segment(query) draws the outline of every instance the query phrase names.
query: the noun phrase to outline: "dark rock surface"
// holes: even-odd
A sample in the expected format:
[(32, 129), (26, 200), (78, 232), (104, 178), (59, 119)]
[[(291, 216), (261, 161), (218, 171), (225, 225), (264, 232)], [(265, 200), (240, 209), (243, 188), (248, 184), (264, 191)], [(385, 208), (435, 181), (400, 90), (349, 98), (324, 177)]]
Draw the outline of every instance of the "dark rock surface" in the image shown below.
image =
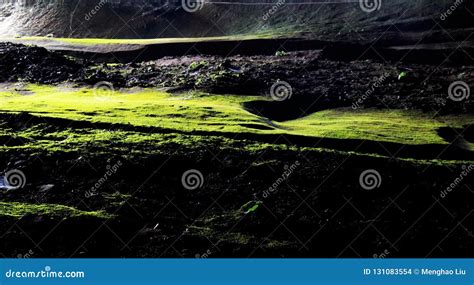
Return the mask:
[(21, 80), (36, 83), (48, 83), (63, 82), (68, 80), (77, 79), (83, 66), (76, 62), (58, 54), (50, 52), (43, 48), (6, 43), (0, 43), (0, 80), (5, 81), (14, 81)]
[(202, 8), (192, 13), (185, 12), (181, 1), (150, 0), (146, 1), (115, 0), (111, 1), (85, 0), (64, 1), (60, 0), (38, 1), (14, 1), (3, 1), (0, 5), (0, 34), (41, 35), (53, 34), (60, 37), (154, 38), (159, 37), (191, 37), (225, 35), (248, 33), (269, 33), (304, 32), (313, 38), (322, 38), (330, 40), (361, 40), (369, 42), (381, 40), (391, 40), (403, 37), (411, 41), (428, 40), (432, 37), (452, 38), (454, 32), (468, 35), (472, 33), (474, 4), (470, 1), (432, 0), (409, 0), (369, 1), (376, 5), (381, 2), (379, 9), (369, 13), (362, 9), (358, 1), (351, 3), (331, 3), (307, 5), (296, 5), (297, 3), (313, 1), (289, 0), (280, 5), (278, 1), (260, 0), (245, 0), (246, 5), (212, 4), (212, 1), (206, 1)]

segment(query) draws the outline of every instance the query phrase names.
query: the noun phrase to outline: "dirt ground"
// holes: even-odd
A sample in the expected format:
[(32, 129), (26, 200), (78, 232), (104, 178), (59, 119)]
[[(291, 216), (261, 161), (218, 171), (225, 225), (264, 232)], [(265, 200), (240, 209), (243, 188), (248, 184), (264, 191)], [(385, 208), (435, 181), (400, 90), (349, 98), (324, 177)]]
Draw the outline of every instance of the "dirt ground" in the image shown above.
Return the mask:
[[(83, 211), (102, 210), (115, 214), (116, 218), (106, 220), (94, 217), (72, 217), (68, 218), (46, 215), (27, 215), (19, 219), (2, 217), (0, 225), (2, 232), (1, 253), (11, 257), (33, 250), (37, 257), (209, 257), (371, 257), (383, 254), (393, 257), (469, 257), (473, 239), (469, 228), (472, 223), (472, 192), (462, 186), (444, 197), (441, 193), (465, 166), (459, 163), (448, 166), (337, 152), (309, 150), (301, 151), (285, 146), (283, 137), (280, 148), (271, 148), (253, 153), (241, 150), (238, 146), (246, 143), (237, 137), (233, 145), (220, 141), (219, 137), (207, 137), (208, 142), (188, 147), (141, 145), (124, 145), (118, 141), (107, 146), (85, 145), (78, 151), (52, 153), (28, 151), (1, 152), (2, 161), (14, 162), (14, 166), (28, 173), (28, 185), (22, 191), (1, 193), (1, 201), (74, 205)], [(59, 129), (70, 128), (71, 121), (47, 122), (24, 115), (1, 116), (2, 123), (12, 128), (35, 127), (44, 130), (44, 135)], [(383, 176), (382, 189), (367, 191), (358, 186), (359, 174), (369, 167), (378, 170)], [(205, 177), (205, 184), (200, 190), (190, 191), (181, 187), (181, 173), (190, 168), (200, 169)], [(108, 168), (120, 162), (120, 168), (93, 197), (84, 196)], [(294, 170), (286, 181), (272, 190), (268, 190), (289, 167)], [(78, 133), (87, 133), (92, 129), (77, 126), (73, 130)], [(467, 177), (464, 183), (471, 186), (473, 177)], [(253, 212), (247, 212), (251, 205), (260, 205)]]
[[(282, 120), (300, 117), (306, 113), (328, 108), (352, 106), (369, 108), (373, 107), (399, 109), (417, 109), (447, 113), (464, 113), (471, 112), (473, 105), (472, 97), (462, 102), (454, 102), (447, 97), (446, 92), (453, 81), (461, 80), (472, 86), (474, 82), (474, 68), (470, 65), (461, 65), (457, 62), (446, 61), (442, 64), (433, 62), (423, 64), (410, 62), (389, 60), (379, 56), (365, 59), (369, 48), (354, 49), (354, 45), (331, 45), (321, 50), (288, 52), (277, 55), (232, 56), (190, 55), (182, 57), (165, 57), (150, 61), (119, 64), (99, 64), (81, 59), (75, 59), (41, 48), (4, 43), (0, 45), (0, 71), (5, 81), (15, 81), (20, 80), (36, 83), (55, 84), (69, 82), (92, 86), (105, 80), (117, 88), (146, 87), (166, 88), (175, 92), (198, 89), (211, 93), (224, 94), (269, 95), (270, 86), (280, 79), (292, 85), (293, 93), (292, 99), (284, 103), (287, 112), (280, 112), (278, 102), (264, 102), (248, 108), (276, 120)], [(362, 96), (369, 92), (371, 96)], [(411, 54), (411, 49), (404, 54)], [(338, 48), (344, 52), (337, 52)]]
[[(171, 133), (169, 139), (177, 137), (194, 143), (178, 145), (165, 139), (161, 144), (111, 141), (106, 145), (86, 143), (68, 151), (20, 148), (28, 143), (6, 135), (0, 139), (5, 148), (0, 153), (1, 168), (8, 169), (14, 167), (28, 173), (28, 183), (22, 191), (0, 192), (0, 202), (71, 205), (82, 211), (104, 211), (115, 216), (111, 220), (92, 215), (67, 217), (44, 214), (25, 215), (21, 217), (3, 216), (0, 220), (1, 241), (0, 251), (4, 256), (13, 257), (33, 250), (35, 257), (364, 257), (469, 257), (474, 246), (472, 235), (472, 192), (469, 187), (460, 186), (451, 193), (442, 193), (473, 160), (472, 151), (458, 147), (457, 140), (473, 144), (473, 126), (466, 126), (461, 137), (445, 129), (442, 135), (450, 144), (445, 150), (411, 147), (380, 145), (381, 152), (357, 152), (359, 148), (373, 150), (376, 142), (365, 148), (363, 144), (351, 148), (354, 142), (344, 141), (338, 147), (324, 148), (324, 142), (302, 143), (283, 136), (272, 142), (238, 135), (226, 139), (217, 134)], [(215, 94), (237, 94), (258, 96), (262, 98), (245, 106), (249, 111), (276, 122), (299, 118), (317, 111), (341, 107), (413, 110), (458, 115), (472, 114), (473, 106), (472, 96), (461, 102), (449, 100), (447, 90), (456, 79), (474, 86), (474, 69), (472, 65), (401, 62), (371, 57), (354, 60), (343, 55), (354, 53), (350, 46), (339, 58), (329, 49), (287, 52), (271, 55), (234, 56), (198, 55), (170, 57), (135, 63), (109, 64), (68, 57), (40, 48), (9, 44), (0, 44), (0, 73), (5, 84), (32, 83), (91, 86), (107, 80), (116, 88), (152, 87), (178, 94), (194, 89)], [(128, 136), (145, 135), (154, 130), (122, 125), (94, 125), (62, 119), (44, 121), (40, 116), (25, 113), (3, 114), (0, 118), (1, 127), (14, 133), (31, 129), (35, 134), (31, 139), (55, 140), (53, 133), (66, 130), (75, 136), (85, 135), (99, 129), (111, 132), (126, 131)], [(383, 176), (383, 191), (368, 191), (359, 187), (359, 175), (368, 168), (378, 170)], [(205, 185), (195, 192), (183, 189), (180, 174), (190, 168), (199, 169), (204, 175)], [(292, 98), (284, 103), (268, 100), (271, 85), (282, 79), (292, 86)], [(120, 162), (120, 168), (92, 198), (84, 195), (111, 166)], [(285, 182), (269, 190), (289, 168)], [(463, 185), (472, 185), (472, 175), (465, 178)]]

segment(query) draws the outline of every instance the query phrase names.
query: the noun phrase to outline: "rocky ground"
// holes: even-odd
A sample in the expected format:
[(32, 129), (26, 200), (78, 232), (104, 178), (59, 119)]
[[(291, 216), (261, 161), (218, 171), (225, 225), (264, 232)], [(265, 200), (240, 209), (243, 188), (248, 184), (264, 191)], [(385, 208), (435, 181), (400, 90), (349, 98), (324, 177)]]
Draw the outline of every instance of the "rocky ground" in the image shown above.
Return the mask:
[(292, 98), (284, 103), (286, 110), (285, 115), (273, 114), (263, 106), (259, 106), (264, 115), (279, 120), (278, 116), (298, 117), (305, 114), (300, 111), (310, 108), (305, 113), (310, 113), (317, 110), (343, 106), (372, 107), (399, 109), (418, 109), (448, 113), (464, 113), (471, 112), (473, 105), (472, 97), (460, 102), (449, 100), (447, 93), (449, 85), (454, 81), (461, 80), (472, 86), (474, 82), (474, 68), (470, 65), (464, 66), (456, 64), (420, 64), (375, 60), (365, 60), (347, 61), (343, 52), (339, 60), (333, 53), (327, 56), (325, 51), (304, 51), (287, 53), (283, 51), (273, 56), (202, 56), (167, 57), (147, 62), (120, 64), (94, 64), (93, 62), (69, 58), (42, 48), (4, 43), (0, 43), (0, 70), (4, 81), (20, 81), (51, 84), (70, 82), (92, 86), (101, 82), (108, 82), (116, 88), (147, 87), (167, 88), (174, 91), (201, 90), (211, 93), (224, 94), (269, 95), (271, 87), (277, 81), (286, 81), (292, 86)]
[[(1, 191), (0, 198), (2, 208), (0, 253), (9, 257), (28, 254), (34, 257), (377, 257), (468, 257), (473, 247), (471, 191), (472, 151), (466, 149), (447, 159), (442, 156), (454, 146), (445, 144), (445, 150), (424, 160), (397, 155), (405, 145), (390, 154), (350, 151), (340, 147), (321, 148), (318, 143), (301, 145), (284, 136), (274, 141), (240, 135), (224, 136), (218, 133), (177, 132), (114, 124), (93, 124), (66, 119), (43, 118), (40, 114), (15, 113), (2, 110), (0, 121), (2, 132), (1, 168), (19, 169), (28, 174), (26, 186), (18, 191)], [(261, 100), (252, 101), (244, 108), (272, 122), (280, 122), (302, 117), (317, 111), (341, 107), (413, 110), (461, 116), (471, 115), (473, 108), (472, 96), (460, 101), (451, 100), (448, 95), (449, 84), (458, 80), (474, 86), (474, 70), (472, 66), (402, 63), (368, 59), (353, 61), (331, 57), (320, 51), (281, 52), (275, 55), (233, 56), (228, 57), (206, 56), (168, 57), (147, 62), (120, 64), (99, 64), (50, 52), (40, 48), (9, 44), (0, 44), (0, 74), (5, 85), (14, 86), (20, 81), (53, 85), (69, 83), (76, 86), (93, 86), (105, 82), (125, 92), (133, 87), (151, 87), (179, 94), (195, 90), (216, 94), (234, 94), (260, 96)], [(382, 176), (380, 188), (370, 191), (361, 188), (359, 178), (366, 169), (376, 169)], [(196, 190), (184, 190), (181, 174), (189, 169), (198, 169), (203, 175), (203, 186)], [(291, 98), (282, 102), (269, 101), (272, 84), (286, 81), (291, 87)], [(461, 138), (467, 145), (474, 143), (472, 126), (466, 125), (457, 135), (447, 131), (446, 140), (452, 143)], [(104, 131), (114, 137), (105, 141), (99, 134)], [(348, 145), (354, 142), (341, 140), (340, 145)], [(446, 192), (455, 180), (458, 186)], [(60, 208), (51, 205), (64, 205), (72, 208)]]
[[(229, 143), (218, 136), (195, 136), (171, 134), (164, 138), (165, 144), (128, 143), (117, 140), (104, 143), (97, 141), (75, 145), (58, 141), (57, 149), (15, 148), (12, 140), (9, 148), (2, 151), (3, 167), (21, 169), (28, 177), (26, 188), (16, 191), (1, 192), (0, 197), (3, 202), (27, 203), (19, 205), (66, 205), (83, 212), (75, 214), (52, 209), (24, 211), (1, 218), (2, 238), (0, 250), (4, 256), (18, 256), (32, 251), (34, 257), (300, 257), (415, 257), (468, 257), (472, 246), (472, 211), (470, 203), (473, 194), (467, 186), (472, 184), (472, 177), (468, 177), (452, 192), (442, 193), (470, 165), (465, 163), (420, 162), (297, 147), (276, 143), (271, 146), (256, 146), (237, 137)], [(32, 142), (56, 139), (53, 132), (65, 129), (76, 136), (92, 133), (99, 127), (74, 126), (68, 121), (46, 122), (24, 115), (1, 116), (3, 127), (19, 132), (26, 129), (41, 130), (41, 134), (31, 138)], [(378, 170), (383, 177), (380, 188), (370, 191), (359, 187), (359, 174), (368, 168)], [(200, 170), (204, 177), (201, 189), (189, 190), (182, 187), (181, 174), (191, 168)], [(107, 130), (121, 136), (135, 136), (139, 130), (130, 130), (125, 133), (113, 128)], [(177, 147), (176, 141), (184, 142), (190, 139), (194, 142)], [(100, 215), (91, 211), (105, 211), (109, 216)]]

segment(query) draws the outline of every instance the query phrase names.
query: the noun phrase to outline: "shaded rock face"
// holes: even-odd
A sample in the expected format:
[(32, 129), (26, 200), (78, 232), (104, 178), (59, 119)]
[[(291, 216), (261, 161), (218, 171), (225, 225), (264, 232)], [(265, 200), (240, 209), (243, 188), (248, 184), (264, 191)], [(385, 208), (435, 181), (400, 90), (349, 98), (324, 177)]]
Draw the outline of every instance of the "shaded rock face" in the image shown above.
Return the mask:
[(461, 29), (474, 27), (474, 2), (466, 0), (412, 0), (372, 1), (381, 3), (380, 8), (370, 12), (363, 9), (359, 3), (320, 4), (316, 5), (297, 5), (297, 3), (312, 1), (290, 0), (245, 0), (246, 3), (269, 3), (265, 5), (234, 5), (205, 3), (202, 7), (191, 13), (183, 9), (183, 5), (192, 5), (192, 1), (170, 0), (151, 0), (145, 1), (123, 0), (1, 0), (0, 5), (0, 36), (9, 36), (20, 35), (25, 36), (53, 34), (58, 37), (148, 38), (165, 37), (191, 37), (227, 35), (245, 33), (303, 31), (318, 37), (363, 38), (369, 41), (379, 32), (387, 31), (392, 33), (409, 32), (449, 29)]
[(63, 81), (71, 80), (80, 77), (81, 65), (74, 61), (57, 54), (49, 52), (43, 48), (32, 46), (27, 46), (8, 43), (0, 43), (0, 58), (3, 58), (0, 62), (0, 82), (5, 81), (17, 81), (21, 79), (31, 82), (48, 84)]
[(160, 0), (141, 1), (139, 6), (136, 1), (128, 0), (78, 0), (74, 1), (62, 0), (8, 0), (0, 3), (0, 35), (7, 36), (20, 35), (24, 36), (43, 35), (51, 34), (64, 37), (70, 36), (83, 37), (95, 36), (102, 37), (137, 37), (136, 32), (143, 33), (146, 26), (155, 16), (168, 12), (175, 7), (169, 3), (174, 1)]
[[(115, 7), (126, 6), (137, 6), (137, 1), (129, 0), (108, 0), (100, 1), (88, 0), (80, 1), (82, 0), (77, 1), (59, 0), (5, 0), (1, 3), (16, 5), (26, 7), (31, 7), (35, 6), (40, 7), (42, 6), (45, 7), (53, 5), (60, 6), (75, 5), (82, 2), (88, 5), (96, 5), (102, 2), (109, 4)], [(174, 0), (148, 0), (140, 2), (140, 4), (149, 4), (153, 5), (157, 4), (159, 5), (171, 2), (177, 2)]]

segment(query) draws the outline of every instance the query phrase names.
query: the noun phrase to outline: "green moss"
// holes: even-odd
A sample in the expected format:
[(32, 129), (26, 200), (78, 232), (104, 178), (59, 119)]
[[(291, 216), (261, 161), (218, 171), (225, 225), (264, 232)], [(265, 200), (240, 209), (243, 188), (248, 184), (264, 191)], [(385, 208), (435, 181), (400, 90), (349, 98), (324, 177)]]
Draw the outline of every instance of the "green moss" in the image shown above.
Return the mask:
[[(177, 133), (165, 134), (115, 130), (91, 129), (66, 129), (54, 132), (47, 123), (20, 130), (0, 129), (0, 135), (15, 137), (25, 144), (10, 146), (0, 145), (0, 152), (27, 153), (32, 155), (45, 154), (53, 155), (65, 153), (82, 153), (86, 148), (90, 154), (96, 155), (113, 153), (124, 158), (136, 159), (137, 157), (169, 153), (186, 155), (191, 152), (207, 149), (219, 151), (238, 151), (251, 156), (259, 156), (264, 153), (270, 151), (274, 152), (289, 151), (297, 153), (301, 152), (306, 153), (314, 152), (323, 153), (333, 153), (338, 155), (367, 156), (375, 158), (386, 159), (385, 156), (374, 154), (358, 153), (351, 151), (345, 151), (307, 147), (301, 147), (289, 145), (234, 139), (216, 135), (196, 135)], [(468, 164), (473, 162), (456, 160), (418, 160), (407, 158), (398, 159), (407, 163), (421, 165), (437, 165), (452, 166)], [(115, 195), (109, 196), (103, 198), (114, 200), (118, 203), (123, 201), (122, 197)]]
[(120, 207), (124, 205), (127, 199), (128, 199), (132, 196), (128, 194), (123, 194), (118, 192), (110, 193), (102, 192), (101, 195), (111, 206)]
[(191, 226), (187, 228), (190, 235), (205, 236), (216, 240), (220, 242), (226, 242), (233, 243), (241, 245), (245, 245), (249, 244), (254, 237), (248, 235), (244, 235), (240, 233), (226, 232), (221, 232), (213, 230), (212, 228), (206, 227)]
[(206, 61), (202, 60), (203, 61), (196, 62), (192, 62), (189, 66), (189, 70), (193, 71), (207, 66), (210, 64)]
[(30, 85), (29, 90), (36, 95), (25, 96), (15, 91), (0, 92), (0, 110), (15, 112), (28, 112), (34, 115), (85, 121), (140, 126), (148, 126), (166, 129), (174, 129), (180, 131), (186, 131), (249, 132), (253, 129), (241, 125), (250, 124), (266, 125), (260, 121), (259, 117), (246, 111), (240, 105), (251, 97), (227, 96), (208, 96), (197, 93), (191, 93), (175, 96), (159, 91), (148, 89), (135, 93), (122, 93), (118, 91), (96, 90), (86, 88), (72, 91), (58, 88)]
[(113, 216), (109, 214), (102, 211), (83, 211), (67, 206), (60, 205), (54, 204), (31, 204), (15, 202), (0, 202), (0, 216), (7, 216), (11, 217), (20, 218), (26, 215), (42, 215), (54, 217), (59, 217), (63, 218), (76, 217), (86, 216), (99, 218), (104, 219), (112, 218)]
[(222, 242), (235, 244), (240, 246), (245, 245), (258, 244), (261, 248), (266, 249), (278, 249), (278, 248), (290, 245), (290, 243), (285, 241), (279, 241), (268, 238), (262, 243), (260, 238), (250, 235), (245, 234), (226, 231), (223, 232), (214, 230), (210, 227), (189, 226), (187, 232), (191, 235), (201, 236), (205, 236), (218, 242), (218, 243), (222, 243)]
[(237, 41), (258, 39), (273, 38), (279, 34), (272, 33), (261, 33), (259, 34), (246, 34), (229, 36), (211, 37), (187, 38), (167, 38), (145, 39), (115, 39), (93, 38), (61, 38), (39, 37), (33, 37), (11, 38), (5, 39), (14, 42), (31, 43), (40, 42), (63, 43), (67, 44), (82, 45), (88, 46), (91, 45), (109, 45), (118, 44), (122, 45), (126, 44), (131, 45), (146, 45), (155, 44), (178, 43), (187, 43), (211, 41)]
[(474, 123), (474, 115), (465, 115), (437, 117), (430, 113), (424, 113), (417, 111), (393, 110), (379, 110), (373, 109), (357, 111), (350, 109), (337, 109), (321, 111), (300, 119), (283, 123), (280, 126), (288, 128), (290, 133), (323, 137), (345, 139), (359, 139), (375, 141), (381, 141), (413, 145), (420, 144), (449, 144), (437, 134), (437, 130), (442, 127), (449, 126), (453, 128), (460, 128), (463, 126)]
[(252, 213), (256, 211), (262, 203), (261, 201), (249, 201), (240, 208), (240, 211), (246, 214)]
[[(66, 128), (59, 130), (38, 126), (15, 131), (4, 128), (0, 128), (0, 135), (21, 139), (24, 144), (13, 146), (16, 150), (78, 151), (86, 146), (105, 149), (126, 150), (134, 144), (141, 153), (155, 152), (161, 148), (179, 145), (187, 149), (205, 146), (226, 147), (238, 148), (250, 153), (273, 149), (277, 150), (296, 149), (295, 147), (265, 143), (268, 136), (281, 134), (321, 138), (365, 140), (396, 143), (409, 145), (432, 144), (444, 145), (448, 143), (436, 133), (439, 128), (449, 126), (455, 128), (460, 128), (474, 123), (474, 114), (437, 117), (433, 114), (416, 111), (394, 110), (378, 110), (372, 109), (355, 111), (349, 108), (326, 110), (314, 113), (303, 118), (270, 125), (266, 120), (245, 110), (242, 103), (262, 99), (254, 96), (214, 95), (194, 92), (178, 95), (174, 95), (152, 89), (115, 91), (95, 90), (88, 88), (77, 89), (37, 85), (29, 85), (20, 92), (13, 89), (0, 92), (0, 112), (25, 112), (38, 116), (96, 123), (104, 123), (135, 127), (146, 127), (154, 131), (124, 131), (122, 127), (110, 132), (108, 128), (93, 128), (78, 130)], [(229, 139), (235, 135), (244, 134), (257, 142)], [(0, 145), (0, 149), (11, 148)], [(26, 89), (29, 95), (23, 95)]]
[(286, 56), (289, 54), (285, 51), (280, 50), (276, 52), (275, 55), (275, 56), (280, 57)]

